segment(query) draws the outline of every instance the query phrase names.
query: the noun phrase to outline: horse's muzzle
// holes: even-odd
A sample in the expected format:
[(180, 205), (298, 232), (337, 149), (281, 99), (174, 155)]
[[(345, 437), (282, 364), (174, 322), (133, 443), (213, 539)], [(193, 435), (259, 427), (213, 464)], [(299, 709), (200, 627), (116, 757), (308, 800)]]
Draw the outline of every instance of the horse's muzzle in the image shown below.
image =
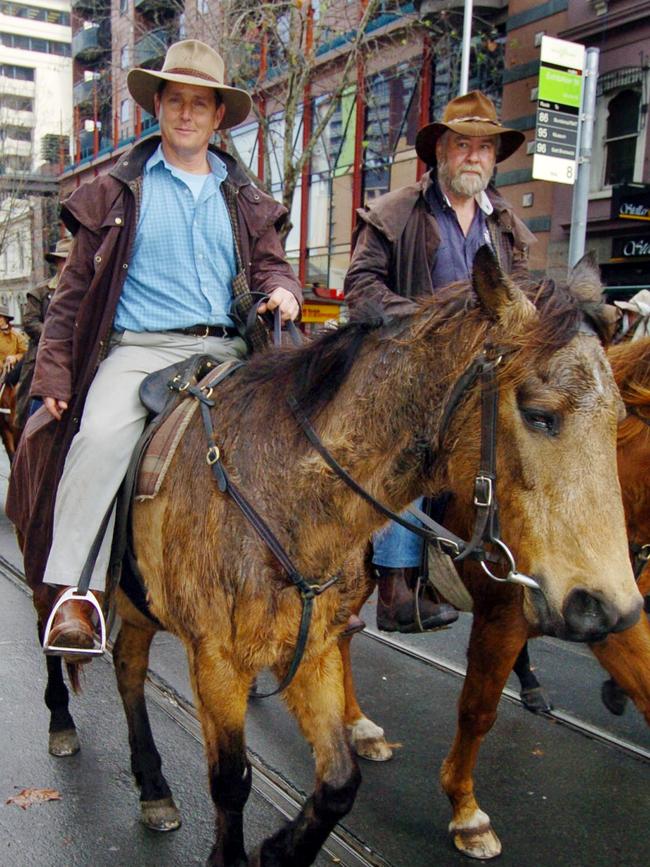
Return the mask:
[(564, 634), (558, 635), (566, 640), (584, 642), (595, 642), (603, 640), (611, 633), (621, 632), (635, 624), (639, 619), (644, 602), (640, 596), (626, 611), (622, 611), (601, 593), (583, 588), (574, 587), (567, 596), (562, 609)]

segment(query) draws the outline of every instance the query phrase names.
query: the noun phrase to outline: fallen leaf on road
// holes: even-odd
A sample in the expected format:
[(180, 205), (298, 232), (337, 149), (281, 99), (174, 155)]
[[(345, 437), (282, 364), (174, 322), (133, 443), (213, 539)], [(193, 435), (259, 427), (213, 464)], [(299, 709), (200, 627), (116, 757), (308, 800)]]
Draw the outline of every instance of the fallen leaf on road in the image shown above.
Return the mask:
[(7, 799), (6, 805), (15, 805), (25, 810), (31, 805), (48, 801), (57, 800), (61, 800), (61, 796), (59, 791), (53, 789), (41, 788), (26, 788), (19, 792), (18, 794)]
[(542, 756), (544, 755), (544, 751), (540, 748), (536, 748), (532, 750), (532, 755), (538, 756)]

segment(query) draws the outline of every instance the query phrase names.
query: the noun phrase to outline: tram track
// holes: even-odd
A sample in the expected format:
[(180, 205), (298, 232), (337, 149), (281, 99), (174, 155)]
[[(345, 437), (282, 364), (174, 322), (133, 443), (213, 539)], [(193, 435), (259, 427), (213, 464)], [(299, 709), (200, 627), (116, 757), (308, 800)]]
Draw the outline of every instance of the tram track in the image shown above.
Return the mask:
[[(601, 727), (579, 718), (563, 710), (554, 709), (542, 715), (580, 734), (619, 750), (639, 760), (650, 763), (650, 751), (640, 745), (611, 733)], [(405, 645), (397, 639), (367, 627), (362, 634), (367, 639), (389, 647), (419, 662), (456, 677), (464, 678), (466, 673), (465, 668), (427, 650), (418, 649)], [(507, 686), (503, 689), (502, 696), (514, 704), (523, 705), (522, 700), (514, 690)]]

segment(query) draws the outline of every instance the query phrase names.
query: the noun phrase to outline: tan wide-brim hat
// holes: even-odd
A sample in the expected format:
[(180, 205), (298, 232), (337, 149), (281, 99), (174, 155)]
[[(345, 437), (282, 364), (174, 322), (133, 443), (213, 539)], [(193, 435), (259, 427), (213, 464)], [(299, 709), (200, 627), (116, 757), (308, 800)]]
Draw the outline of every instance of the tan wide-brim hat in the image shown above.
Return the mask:
[(44, 258), (49, 262), (54, 263), (61, 259), (66, 260), (72, 246), (73, 238), (68, 236), (58, 240), (53, 251), (46, 253)]
[(444, 111), (442, 120), (431, 123), (424, 127), (417, 133), (415, 146), (418, 156), (428, 165), (434, 165), (436, 161), (436, 143), (445, 130), (450, 130), (460, 135), (474, 137), (499, 136), (499, 144), (497, 151), (496, 162), (501, 162), (513, 154), (525, 140), (525, 135), (520, 131), (504, 127), (498, 119), (495, 106), (491, 99), (479, 91), (473, 91), (449, 101)]
[(644, 289), (638, 292), (627, 301), (614, 301), (615, 305), (622, 309), (631, 311), (642, 316), (646, 316), (650, 315), (650, 290)]
[(252, 102), (251, 97), (244, 90), (224, 85), (224, 62), (220, 55), (205, 43), (191, 39), (175, 43), (168, 48), (162, 70), (158, 71), (136, 68), (128, 72), (127, 85), (130, 93), (135, 101), (151, 115), (155, 115), (154, 96), (163, 81), (171, 81), (214, 89), (219, 93), (226, 110), (219, 128), (224, 129), (233, 127), (244, 121), (250, 113)]

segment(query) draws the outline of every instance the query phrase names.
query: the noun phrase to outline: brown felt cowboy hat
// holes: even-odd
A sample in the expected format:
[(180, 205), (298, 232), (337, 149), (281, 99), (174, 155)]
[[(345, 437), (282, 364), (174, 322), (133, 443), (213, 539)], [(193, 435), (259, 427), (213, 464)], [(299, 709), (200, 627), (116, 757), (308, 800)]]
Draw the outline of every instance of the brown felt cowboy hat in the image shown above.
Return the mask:
[(224, 85), (224, 62), (220, 55), (206, 44), (197, 40), (189, 39), (174, 44), (169, 47), (161, 71), (138, 68), (132, 69), (127, 75), (127, 86), (134, 100), (151, 115), (155, 115), (154, 96), (163, 81), (171, 81), (214, 89), (218, 92), (226, 110), (219, 129), (231, 128), (244, 121), (250, 112), (252, 101), (250, 96), (244, 90)]
[(495, 161), (500, 162), (512, 155), (525, 140), (524, 134), (520, 131), (504, 127), (498, 119), (496, 109), (492, 100), (480, 91), (473, 91), (449, 101), (445, 109), (442, 120), (427, 125), (418, 132), (415, 145), (418, 156), (428, 165), (434, 165), (436, 161), (435, 144), (445, 130), (450, 130), (460, 135), (474, 137), (499, 136), (500, 140)]
[(45, 260), (55, 264), (58, 260), (67, 259), (72, 246), (73, 237), (65, 237), (58, 240), (53, 250), (45, 254)]

